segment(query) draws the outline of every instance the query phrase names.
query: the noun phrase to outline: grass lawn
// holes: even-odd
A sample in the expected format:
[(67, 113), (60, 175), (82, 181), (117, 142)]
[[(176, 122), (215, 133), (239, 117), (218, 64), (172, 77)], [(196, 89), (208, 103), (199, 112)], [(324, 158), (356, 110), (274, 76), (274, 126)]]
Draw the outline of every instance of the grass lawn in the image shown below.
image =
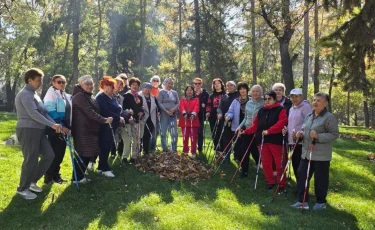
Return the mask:
[[(375, 152), (375, 143), (338, 139), (334, 145), (334, 154), (331, 166), (330, 183), (327, 209), (320, 212), (307, 211), (303, 214), (288, 206), (297, 200), (292, 192), (285, 196), (278, 196), (272, 204), (271, 201), (273, 192), (266, 192), (263, 187), (265, 183), (263, 173), (259, 174), (258, 189), (254, 191), (255, 164), (252, 160), (248, 179), (238, 179), (230, 186), (229, 182), (235, 169), (234, 161), (222, 168), (223, 172), (208, 179), (196, 182), (163, 180), (151, 173), (141, 173), (132, 166), (119, 167), (119, 161), (114, 161), (113, 168), (116, 177), (111, 179), (106, 178), (94, 172), (90, 172), (91, 184), (81, 185), (80, 193), (71, 183), (49, 186), (43, 185), (44, 190), (36, 200), (26, 201), (14, 193), (19, 180), (22, 155), (19, 147), (0, 146), (0, 229), (196, 229), (375, 229), (375, 164), (366, 160), (366, 156), (370, 151)], [(14, 132), (14, 115), (1, 113), (0, 127), (2, 140)], [(71, 163), (68, 153), (62, 165), (62, 175), (66, 178), (71, 178)], [(295, 181), (290, 181), (291, 192), (295, 189)], [(311, 196), (310, 207), (314, 205), (315, 197)], [(205, 156), (199, 156), (200, 160), (205, 160)]]

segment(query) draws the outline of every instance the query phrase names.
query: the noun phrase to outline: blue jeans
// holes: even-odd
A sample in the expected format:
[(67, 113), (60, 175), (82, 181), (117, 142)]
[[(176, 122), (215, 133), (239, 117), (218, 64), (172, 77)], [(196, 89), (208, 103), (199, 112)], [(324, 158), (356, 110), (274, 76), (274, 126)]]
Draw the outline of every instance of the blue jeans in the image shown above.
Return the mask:
[(170, 116), (164, 112), (162, 112), (161, 115), (160, 123), (161, 127), (161, 139), (163, 151), (168, 151), (167, 134), (168, 129), (171, 135), (172, 149), (173, 151), (177, 151), (178, 132), (177, 125), (177, 120), (176, 116)]

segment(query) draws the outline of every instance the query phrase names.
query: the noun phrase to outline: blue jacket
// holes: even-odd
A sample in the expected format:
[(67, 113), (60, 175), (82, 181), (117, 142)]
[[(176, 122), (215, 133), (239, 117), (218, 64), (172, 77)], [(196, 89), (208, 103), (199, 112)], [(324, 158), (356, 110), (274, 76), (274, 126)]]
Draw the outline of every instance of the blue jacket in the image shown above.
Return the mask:
[[(65, 124), (64, 124), (66, 109), (66, 103), (63, 97), (65, 97), (70, 105), (71, 109), (72, 108), (71, 95), (65, 93), (64, 91), (58, 90), (52, 86), (47, 90), (45, 97), (44, 98), (44, 104), (47, 111), (50, 116), (55, 122), (65, 126), (70, 127), (71, 124)], [(71, 123), (71, 112), (69, 115), (70, 119), (70, 123)]]
[[(97, 95), (95, 99), (100, 108), (100, 115), (101, 115), (106, 118), (109, 117), (113, 117), (113, 120), (112, 125), (115, 130), (119, 125), (120, 117), (122, 109), (122, 108), (118, 103), (116, 99), (108, 97), (105, 93), (102, 92)], [(106, 124), (102, 124), (100, 125), (104, 127), (109, 126)]]
[[(240, 102), (236, 99), (234, 99), (231, 104), (227, 113), (226, 112), (226, 116), (230, 117), (232, 121), (231, 122), (231, 130), (234, 131), (237, 129), (240, 123), (240, 106), (241, 106)], [(249, 99), (250, 100), (251, 100), (250, 96)]]

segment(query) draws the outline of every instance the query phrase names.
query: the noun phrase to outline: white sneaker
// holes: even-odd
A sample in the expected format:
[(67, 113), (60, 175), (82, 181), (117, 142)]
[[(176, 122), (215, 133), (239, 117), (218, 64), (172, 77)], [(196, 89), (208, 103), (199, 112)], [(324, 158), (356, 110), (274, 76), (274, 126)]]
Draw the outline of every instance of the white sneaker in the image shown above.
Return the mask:
[(37, 183), (31, 183), (30, 188), (29, 186), (29, 190), (31, 190), (31, 191), (39, 193), (43, 191), (44, 190), (35, 184)]
[(112, 178), (116, 176), (110, 171), (103, 171), (102, 174), (103, 175), (107, 177), (111, 177)]
[(93, 162), (89, 162), (88, 166), (87, 167), (88, 170), (93, 170), (94, 166), (94, 163)]
[[(80, 184), (85, 184), (90, 182), (92, 180), (87, 178), (85, 178), (85, 177), (77, 182)], [(73, 180), (73, 183), (76, 184), (76, 182), (77, 181)]]
[(102, 173), (102, 170), (96, 169), (97, 174), (98, 173)]
[(26, 189), (20, 192), (20, 191), (15, 192), (20, 195), (25, 199), (28, 200), (32, 200), (37, 198), (37, 195), (33, 193), (28, 189)]

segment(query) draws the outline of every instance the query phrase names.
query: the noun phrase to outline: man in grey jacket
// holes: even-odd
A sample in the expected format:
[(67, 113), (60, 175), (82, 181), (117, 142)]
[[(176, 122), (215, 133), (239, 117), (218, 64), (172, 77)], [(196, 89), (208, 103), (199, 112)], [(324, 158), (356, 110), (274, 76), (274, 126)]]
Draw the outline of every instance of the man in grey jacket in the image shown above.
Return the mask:
[[(315, 185), (316, 203), (313, 208), (313, 210), (318, 210), (325, 209), (327, 200), (326, 199), (329, 183), (329, 174), (330, 162), (332, 159), (332, 142), (339, 137), (338, 122), (334, 115), (329, 112), (326, 108), (329, 102), (329, 96), (324, 93), (318, 93), (314, 95), (312, 107), (313, 107), (313, 112), (306, 117), (301, 131), (296, 133), (296, 137), (302, 140), (302, 150), (301, 161), (298, 170), (298, 178), (297, 182), (298, 196), (298, 202), (292, 205), (292, 207), (297, 208), (309, 209), (308, 203), (309, 199), (309, 183), (312, 176), (314, 174)], [(307, 171), (310, 163), (310, 169), (308, 181), (308, 185), (305, 191), (305, 184), (307, 176)], [(306, 197), (304, 197), (305, 192), (306, 192)]]
[[(52, 148), (46, 136), (45, 131), (47, 125), (52, 128), (58, 133), (67, 133), (68, 130), (55, 122), (48, 114), (44, 106), (42, 101), (36, 92), (40, 88), (44, 74), (40, 69), (32, 68), (25, 72), (24, 79), (26, 84), (17, 95), (15, 99), (15, 103), (18, 121), (16, 127), (16, 133), (20, 143), (24, 159), (22, 167), (19, 186), (17, 189), (17, 193), (26, 199), (34, 199), (38, 196), (34, 192), (42, 192), (42, 188), (38, 187), (36, 183), (45, 173), (51, 164), (55, 156)], [(41, 155), (41, 160), (38, 162), (39, 155)]]

